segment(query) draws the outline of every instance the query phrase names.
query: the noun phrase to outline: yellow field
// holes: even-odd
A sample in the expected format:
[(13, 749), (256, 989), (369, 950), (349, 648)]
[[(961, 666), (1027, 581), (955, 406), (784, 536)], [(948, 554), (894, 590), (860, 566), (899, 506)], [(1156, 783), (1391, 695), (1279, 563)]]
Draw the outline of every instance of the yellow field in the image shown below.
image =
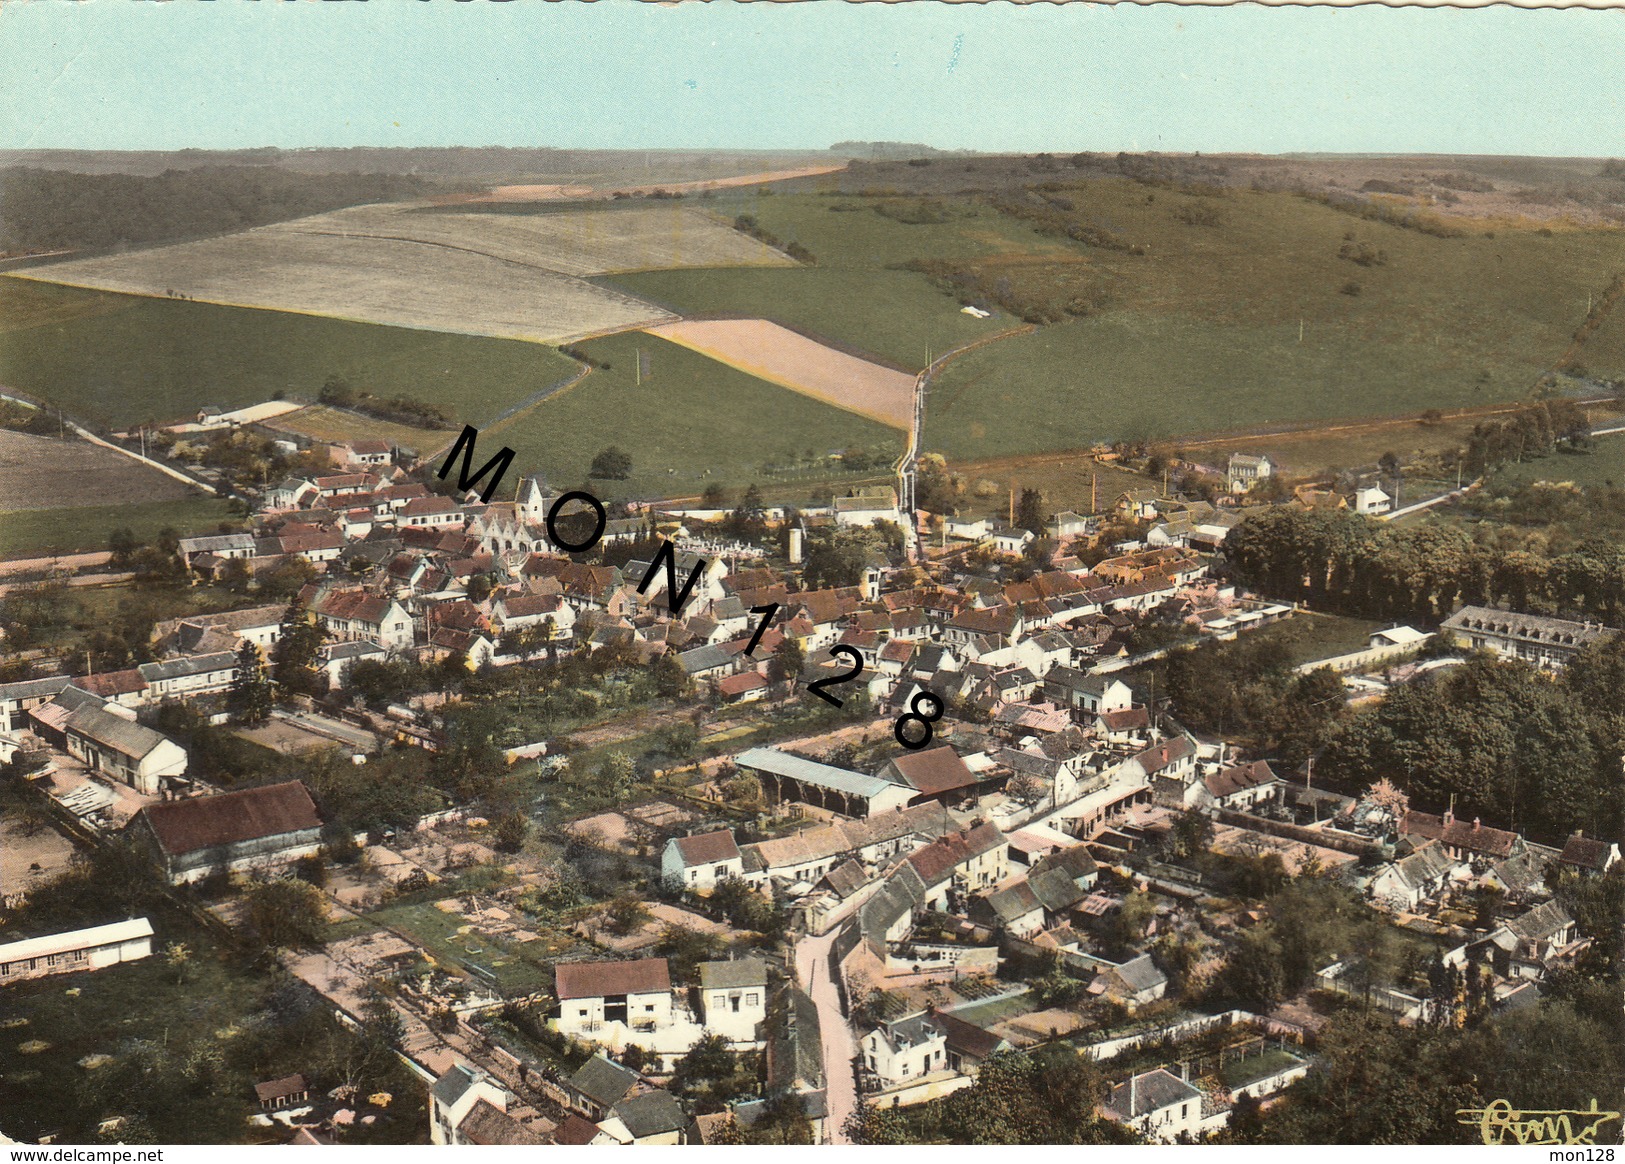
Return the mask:
[(643, 329), (649, 333), (705, 355), (751, 375), (896, 428), (911, 428), (915, 375), (881, 366), (827, 346), (768, 320), (687, 320)]

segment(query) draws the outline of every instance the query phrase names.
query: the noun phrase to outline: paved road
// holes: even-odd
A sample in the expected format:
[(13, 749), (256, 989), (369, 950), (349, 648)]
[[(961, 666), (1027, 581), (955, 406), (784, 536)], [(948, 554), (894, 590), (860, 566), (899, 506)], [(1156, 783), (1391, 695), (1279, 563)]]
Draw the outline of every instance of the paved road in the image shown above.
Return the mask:
[(830, 954), (838, 928), (825, 935), (803, 937), (796, 945), (796, 962), (798, 975), (804, 987), (818, 1008), (827, 1092), (827, 1138), (833, 1144), (850, 1144), (844, 1130), (846, 1122), (857, 1107), (857, 1089), (853, 1063), (856, 1051), (831, 970)]

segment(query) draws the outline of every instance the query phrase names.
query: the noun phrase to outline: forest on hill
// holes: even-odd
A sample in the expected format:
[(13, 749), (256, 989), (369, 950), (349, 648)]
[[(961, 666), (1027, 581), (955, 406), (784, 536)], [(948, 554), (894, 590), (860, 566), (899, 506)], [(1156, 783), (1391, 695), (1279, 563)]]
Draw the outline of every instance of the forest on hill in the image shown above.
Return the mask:
[(212, 236), (360, 204), (419, 197), (441, 188), (433, 181), (410, 175), (367, 173), (303, 174), (271, 166), (255, 165), (171, 169), (157, 175), (90, 174), (25, 167), (0, 169), (0, 251), (21, 252), (97, 250)]

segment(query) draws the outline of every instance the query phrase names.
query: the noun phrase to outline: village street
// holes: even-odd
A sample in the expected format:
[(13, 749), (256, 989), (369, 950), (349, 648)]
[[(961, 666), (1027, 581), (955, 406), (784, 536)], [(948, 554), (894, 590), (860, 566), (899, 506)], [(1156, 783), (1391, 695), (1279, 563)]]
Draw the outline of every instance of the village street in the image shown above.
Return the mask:
[(853, 1061), (856, 1053), (831, 968), (831, 952), (839, 927), (826, 935), (804, 937), (796, 944), (796, 965), (798, 977), (818, 1009), (825, 1077), (827, 1113), (826, 1127), (829, 1143), (848, 1144), (844, 1125), (857, 1107), (857, 1092)]

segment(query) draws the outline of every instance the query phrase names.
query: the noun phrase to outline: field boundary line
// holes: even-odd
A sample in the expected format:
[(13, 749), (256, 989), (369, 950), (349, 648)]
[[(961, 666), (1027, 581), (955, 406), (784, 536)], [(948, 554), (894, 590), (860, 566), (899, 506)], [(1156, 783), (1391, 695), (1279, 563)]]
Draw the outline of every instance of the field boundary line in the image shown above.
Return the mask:
[[(578, 368), (573, 374), (523, 399), (502, 412), (491, 422), (484, 426), (481, 431), (494, 432), (506, 426), (523, 414), (549, 399), (562, 395), (582, 383), (594, 370), (591, 365), (577, 360)], [(431, 460), (450, 447), (453, 442), (449, 442), (424, 459)]]
[[(73, 421), (66, 420), (65, 412), (58, 408), (59, 418), (62, 424), (88, 443), (113, 451), (163, 473), (192, 487), (206, 491), (218, 497), (230, 496), (214, 485), (189, 476), (170, 466), (161, 463), (101, 438)], [(48, 407), (38, 403), (11, 395), (7, 392), (0, 392), (0, 399), (39, 408)]]

